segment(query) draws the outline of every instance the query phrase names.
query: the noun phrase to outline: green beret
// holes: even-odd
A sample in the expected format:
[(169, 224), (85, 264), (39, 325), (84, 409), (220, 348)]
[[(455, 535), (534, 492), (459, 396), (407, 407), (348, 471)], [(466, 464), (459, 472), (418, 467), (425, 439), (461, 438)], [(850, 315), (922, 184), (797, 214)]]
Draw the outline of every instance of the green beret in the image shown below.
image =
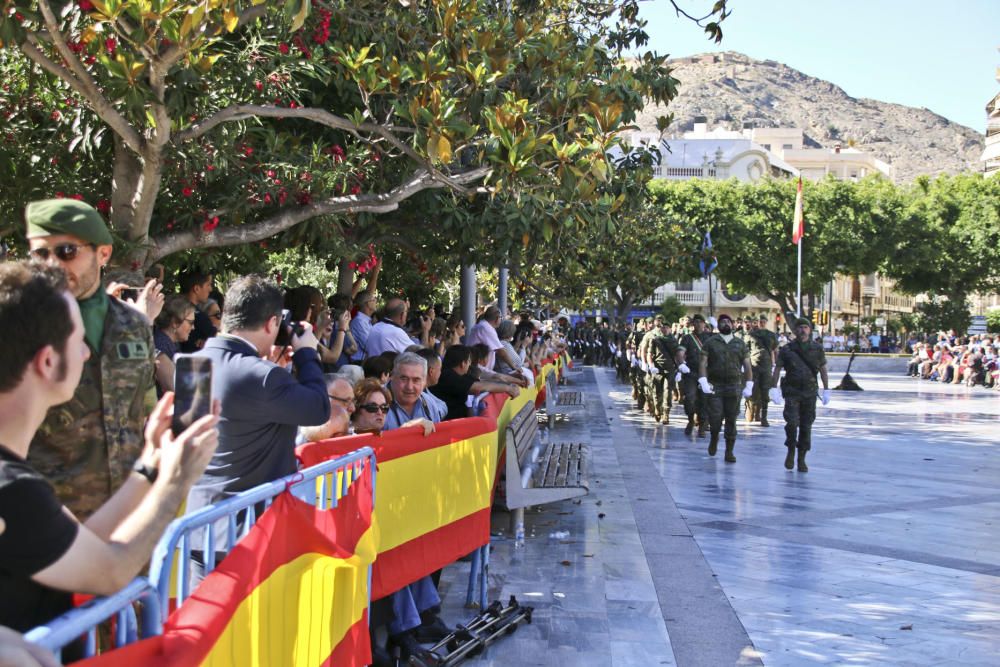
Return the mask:
[(814, 328), (812, 322), (808, 319), (804, 317), (800, 317), (795, 322), (795, 327), (802, 326), (807, 326), (811, 329)]
[(705, 319), (703, 315), (699, 313), (697, 313), (690, 317), (691, 321), (700, 321), (704, 323)]
[(647, 316), (644, 320), (647, 324), (652, 324), (654, 320), (653, 319), (651, 316)]
[(96, 245), (113, 245), (113, 239), (104, 220), (98, 211), (86, 203), (72, 199), (51, 199), (28, 203), (25, 212), (28, 239), (61, 234), (67, 234)]
[(761, 313), (758, 318), (759, 321), (767, 321), (768, 317), (766, 313)]
[(654, 322), (664, 322), (665, 320), (664, 316), (659, 314), (653, 317)]

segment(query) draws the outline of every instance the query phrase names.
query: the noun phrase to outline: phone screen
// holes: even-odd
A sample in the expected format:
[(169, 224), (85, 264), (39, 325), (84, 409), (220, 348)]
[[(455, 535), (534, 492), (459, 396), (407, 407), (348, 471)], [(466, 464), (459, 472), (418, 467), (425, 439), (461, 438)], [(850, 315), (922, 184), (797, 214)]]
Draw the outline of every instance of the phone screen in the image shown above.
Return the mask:
[(210, 359), (188, 355), (176, 355), (175, 362), (174, 391), (175, 395), (171, 428), (175, 436), (182, 432), (198, 419), (210, 413), (212, 408), (212, 364)]

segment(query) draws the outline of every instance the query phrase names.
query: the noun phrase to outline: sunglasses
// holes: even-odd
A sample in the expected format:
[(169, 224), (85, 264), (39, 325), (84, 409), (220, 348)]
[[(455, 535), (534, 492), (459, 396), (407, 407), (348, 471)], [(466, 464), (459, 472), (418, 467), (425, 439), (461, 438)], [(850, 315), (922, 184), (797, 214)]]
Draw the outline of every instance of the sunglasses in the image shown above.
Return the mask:
[(391, 407), (387, 404), (366, 403), (358, 407), (366, 412), (373, 414), (380, 412), (386, 415), (389, 411)]
[(328, 395), (330, 398), (339, 402), (346, 406), (351, 406), (355, 404), (355, 400), (352, 398), (343, 398), (332, 395)]
[(31, 255), (43, 261), (47, 261), (52, 253), (61, 261), (71, 261), (77, 257), (80, 248), (85, 247), (89, 247), (96, 248), (96, 244), (90, 243), (80, 244), (64, 243), (51, 247), (43, 247), (32, 250)]

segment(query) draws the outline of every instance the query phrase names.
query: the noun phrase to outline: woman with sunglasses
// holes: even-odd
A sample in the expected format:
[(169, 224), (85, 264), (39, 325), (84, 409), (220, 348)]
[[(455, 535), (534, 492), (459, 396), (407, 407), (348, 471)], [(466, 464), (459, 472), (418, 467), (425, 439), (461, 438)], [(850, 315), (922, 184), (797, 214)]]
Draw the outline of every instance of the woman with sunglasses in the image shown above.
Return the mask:
[(391, 393), (374, 378), (365, 378), (355, 388), (355, 400), (356, 408), (352, 417), (355, 433), (370, 432), (378, 433), (382, 431), (391, 402)]
[(178, 294), (168, 297), (159, 316), (154, 320), (153, 337), (155, 352), (155, 376), (157, 393), (160, 397), (164, 392), (174, 390), (174, 358), (178, 352), (180, 344), (187, 341), (194, 327), (195, 308), (185, 295)]

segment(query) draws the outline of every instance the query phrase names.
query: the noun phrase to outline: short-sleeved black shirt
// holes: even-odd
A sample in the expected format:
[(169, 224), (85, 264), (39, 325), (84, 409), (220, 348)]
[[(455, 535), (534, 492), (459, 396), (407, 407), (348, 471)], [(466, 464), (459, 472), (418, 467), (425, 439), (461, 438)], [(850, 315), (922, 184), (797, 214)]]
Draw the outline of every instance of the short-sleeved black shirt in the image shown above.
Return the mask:
[(463, 418), (468, 416), (468, 409), (466, 403), (472, 386), (478, 381), (471, 374), (460, 375), (452, 368), (444, 368), (437, 384), (430, 388), (431, 392), (446, 403), (448, 411), (445, 421), (449, 420)]
[(0, 445), (0, 518), (4, 522), (0, 537), (0, 624), (23, 633), (53, 619), (73, 607), (71, 593), (48, 588), (33, 581), (31, 577), (60, 559), (69, 549), (78, 534), (79, 524), (66, 514), (50, 483), (16, 454)]

